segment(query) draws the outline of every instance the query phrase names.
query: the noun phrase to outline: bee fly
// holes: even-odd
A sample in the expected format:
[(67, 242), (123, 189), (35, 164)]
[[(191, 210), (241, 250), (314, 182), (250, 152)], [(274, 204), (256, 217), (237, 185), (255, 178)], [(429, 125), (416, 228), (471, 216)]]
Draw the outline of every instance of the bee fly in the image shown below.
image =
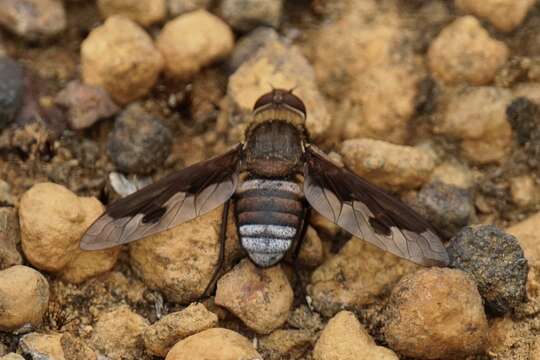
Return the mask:
[(197, 217), (224, 204), (220, 238), (219, 264), (214, 274), (213, 282), (222, 266), (228, 209), (231, 201), (235, 202), (234, 210), (239, 237), (251, 260), (260, 267), (269, 267), (279, 262), (290, 249), (296, 260), (307, 226), (310, 207), (351, 234), (361, 238), (386, 251), (419, 264), (445, 266), (449, 263), (448, 255), (436, 231), (418, 214), (406, 205), (332, 160), (310, 142), (305, 126), (306, 110), (304, 103), (290, 91), (275, 89), (257, 99), (252, 115), (252, 121), (245, 133), (245, 141), (224, 154), (190, 166), (109, 205), (106, 210), (90, 227), (84, 235), (80, 245), (83, 250), (99, 250), (131, 242), (168, 229)]

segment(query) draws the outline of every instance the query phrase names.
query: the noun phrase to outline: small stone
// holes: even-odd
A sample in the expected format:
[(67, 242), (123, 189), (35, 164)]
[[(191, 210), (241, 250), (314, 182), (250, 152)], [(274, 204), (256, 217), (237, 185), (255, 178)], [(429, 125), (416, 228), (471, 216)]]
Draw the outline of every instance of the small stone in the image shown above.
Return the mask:
[(534, 178), (529, 175), (525, 175), (516, 177), (510, 179), (510, 190), (513, 202), (520, 207), (527, 208), (535, 205), (540, 202), (540, 188), (535, 182)]
[(65, 10), (61, 1), (53, 0), (0, 0), (0, 25), (15, 34), (27, 40), (38, 40), (53, 37), (64, 31), (67, 23)]
[(419, 192), (415, 202), (418, 207), (419, 212), (447, 238), (453, 236), (462, 228), (470, 223), (475, 217), (475, 211), (472, 194), (469, 190), (463, 189), (438, 182), (426, 184)]
[(164, 20), (167, 12), (166, 0), (98, 0), (97, 3), (101, 15), (105, 18), (117, 15), (122, 15), (144, 26), (148, 26), (160, 21)]
[(279, 360), (286, 359), (293, 360), (302, 358), (306, 353), (312, 343), (313, 334), (307, 330), (279, 329), (267, 336), (260, 339), (258, 347), (263, 358), (267, 360)]
[(222, 18), (236, 30), (246, 32), (260, 25), (265, 25), (277, 28), (279, 25), (282, 13), (283, 4), (283, 0), (222, 0), (219, 11)]
[[(143, 280), (148, 287), (160, 290), (168, 300), (184, 304), (188, 304), (199, 299), (203, 294), (211, 279), (218, 264), (219, 242), (219, 234), (223, 207), (219, 207), (213, 211), (161, 233), (154, 235), (130, 245), (130, 263), (134, 270)], [(235, 254), (238, 244), (237, 231), (233, 221), (229, 221), (227, 231), (227, 239), (225, 251), (225, 265), (239, 258)], [(229, 215), (230, 220), (233, 215), (232, 210)]]
[(178, 312), (170, 313), (146, 329), (143, 334), (143, 337), (146, 349), (154, 355), (158, 356), (165, 357), (173, 345), (182, 339), (200, 332), (207, 329), (215, 327), (218, 323), (218, 319), (216, 315), (205, 308), (203, 304), (193, 303), (183, 310)]
[(63, 351), (67, 360), (77, 359), (78, 360), (96, 360), (97, 356), (93, 349), (80, 339), (66, 332), (62, 334), (60, 341)]
[(252, 344), (248, 339), (233, 331), (221, 328), (212, 328), (191, 336), (177, 343), (166, 356), (166, 360), (257, 360), (262, 360), (262, 358), (254, 348)]
[(139, 315), (131, 311), (128, 306), (123, 305), (114, 310), (102, 314), (99, 318), (94, 327), (94, 332), (91, 341), (91, 345), (102, 354), (112, 359), (133, 360), (141, 359), (144, 349), (143, 334), (148, 326), (147, 321)]
[(473, 281), (463, 272), (459, 270), (440, 268), (432, 268), (422, 270), (404, 277), (394, 288), (384, 311), (384, 324), (383, 331), (390, 348), (404, 356), (426, 359), (454, 359), (483, 352), (487, 336), (488, 326), (482, 303), (482, 299)]
[(293, 291), (285, 274), (279, 265), (267, 269), (259, 268), (246, 258), (218, 281), (215, 299), (215, 303), (226, 308), (239, 318), (250, 328), (260, 334), (267, 334), (280, 327), (286, 322), (294, 299)]
[(182, 79), (190, 77), (199, 72), (202, 68), (226, 57), (232, 52), (234, 45), (234, 36), (228, 25), (218, 18), (205, 10), (198, 10), (180, 16), (168, 22), (163, 28), (156, 42), (157, 46), (163, 55), (165, 62), (165, 71), (170, 77)]
[(453, 84), (461, 82), (466, 82), (472, 85), (485, 85), (491, 83), (498, 69), (506, 62), (509, 56), (509, 50), (504, 43), (490, 37), (488, 33), (481, 25), (477, 19), (471, 16), (464, 16), (456, 20), (442, 30), (432, 43), (428, 52), (428, 60), (431, 71), (435, 77), (449, 84)]
[(492, 225), (483, 225), (472, 227), (466, 227), (451, 240), (447, 248), (451, 261), (452, 266), (469, 273), (476, 283), (479, 291), (485, 301), (487, 308), (497, 314), (502, 314), (512, 310), (526, 300), (526, 286), (528, 270), (528, 265), (517, 239)]
[(97, 355), (88, 345), (68, 333), (63, 334), (59, 333), (44, 334), (40, 333), (31, 333), (23, 336), (20, 340), (19, 345), (23, 353), (31, 357), (31, 359), (42, 360), (69, 360), (73, 359), (82, 360), (95, 360)]
[(435, 168), (432, 174), (431, 182), (440, 182), (448, 185), (453, 186), (464, 189), (471, 189), (475, 183), (474, 174), (469, 168), (464, 165), (459, 163), (447, 162), (443, 162)]
[(177, 16), (189, 12), (200, 9), (206, 9), (210, 4), (212, 0), (167, 0), (167, 4), (170, 16)]
[(20, 231), (18, 221), (17, 212), (14, 208), (8, 207), (0, 207), (0, 270), (4, 270), (12, 266), (22, 264), (22, 258), (16, 246), (20, 243)]
[(162, 165), (169, 154), (172, 146), (172, 135), (169, 129), (162, 124), (157, 118), (145, 112), (139, 104), (135, 103), (127, 107), (116, 119), (114, 128), (109, 135), (107, 148), (109, 155), (118, 169), (123, 172), (143, 174), (147, 174), (157, 169)]
[(409, 146), (397, 145), (378, 140), (366, 139), (355, 139), (344, 141), (340, 150), (345, 164), (356, 173), (377, 185), (387, 189), (398, 190), (414, 189), (419, 187), (428, 181), (435, 166), (435, 158), (434, 154), (426, 150)]
[(47, 360), (65, 360), (64, 352), (61, 345), (61, 339), (62, 335), (58, 333), (49, 334), (35, 333), (31, 333), (23, 336), (20, 340), (19, 345), (24, 354), (28, 355), (33, 359), (43, 358)]
[(29, 267), (21, 265), (17, 265), (0, 271), (0, 331), (15, 331), (26, 326), (36, 327), (41, 324), (43, 316), (48, 307), (49, 295), (49, 286), (47, 281), (44, 276), (37, 271)]
[(154, 45), (149, 35), (139, 26), (127, 18), (119, 16), (114, 16), (107, 19), (104, 24), (94, 29), (81, 44), (81, 56), (82, 76), (85, 83), (92, 85), (100, 85), (108, 91), (115, 101), (124, 104), (147, 95), (156, 82), (163, 66), (163, 58)]
[(499, 31), (508, 32), (515, 30), (523, 21), (528, 12), (535, 4), (535, 0), (486, 0), (482, 1), (470, 0), (456, 0), (455, 3), (456, 7), (461, 11), (473, 14), (480, 18), (489, 20)]
[(73, 193), (63, 186), (52, 183), (40, 183), (35, 185), (22, 196), (19, 211), (22, 247), (28, 261), (37, 268), (48, 271), (59, 273), (65, 280), (75, 283), (79, 283), (93, 276), (109, 271), (116, 263), (120, 248), (115, 248), (101, 251), (85, 252), (79, 249), (79, 241), (85, 231), (103, 211), (103, 205), (95, 198), (78, 197)]
[(306, 127), (313, 139), (326, 137), (331, 121), (324, 99), (318, 89), (315, 79), (315, 74), (310, 64), (297, 47), (293, 46), (288, 46), (279, 41), (273, 41), (268, 43), (251, 58), (242, 64), (238, 70), (229, 78), (227, 97), (233, 113), (228, 120), (234, 127), (233, 133), (240, 139), (251, 118), (251, 113), (255, 102), (260, 96), (274, 88), (294, 89), (294, 93), (302, 99), (307, 109)]
[(341, 311), (330, 320), (322, 332), (315, 346), (313, 353), (314, 360), (354, 360), (358, 359), (387, 360), (398, 360), (399, 358), (394, 352), (381, 346), (377, 346), (366, 330), (362, 326), (353, 313), (348, 311)]
[(91, 126), (100, 119), (107, 118), (112, 116), (119, 112), (119, 108), (112, 100), (107, 92), (99, 86), (86, 85), (76, 80), (69, 82), (66, 86), (57, 96), (55, 100), (56, 103), (67, 110), (68, 114), (67, 118), (69, 125), (72, 129), (79, 130), (87, 128)]
[(268, 43), (279, 40), (279, 35), (273, 28), (265, 27), (258, 27), (246, 35), (240, 38), (236, 45), (232, 54), (227, 62), (228, 68), (231, 73), (235, 72), (242, 64), (254, 56), (258, 50), (264, 47)]
[(359, 310), (368, 305), (374, 303), (390, 289), (404, 275), (415, 270), (419, 267), (408, 261), (399, 258), (389, 253), (379, 249), (358, 238), (353, 237), (343, 247), (337, 255), (330, 257), (311, 274), (311, 285), (308, 290), (316, 310), (329, 317), (334, 315), (343, 309)]
[(512, 129), (506, 117), (506, 109), (512, 98), (511, 94), (508, 90), (492, 87), (472, 87), (450, 95), (440, 122), (434, 128), (435, 132), (461, 140), (461, 148), (464, 156), (475, 163), (482, 164), (502, 161), (511, 148), (512, 138)]
[(0, 57), (0, 131), (5, 128), (14, 121), (16, 115), (22, 105), (24, 90), (24, 82), (23, 67), (17, 62), (7, 57)]

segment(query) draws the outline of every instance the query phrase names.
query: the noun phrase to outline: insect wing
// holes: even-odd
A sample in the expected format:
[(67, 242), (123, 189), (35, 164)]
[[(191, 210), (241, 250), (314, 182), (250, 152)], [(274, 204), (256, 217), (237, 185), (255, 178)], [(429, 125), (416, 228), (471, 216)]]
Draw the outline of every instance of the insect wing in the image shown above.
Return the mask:
[(150, 235), (164, 231), (208, 212), (227, 201), (234, 194), (238, 181), (238, 171), (241, 146), (239, 145), (229, 152), (206, 161), (195, 164), (168, 176), (138, 191), (116, 201), (107, 207), (106, 211), (91, 225), (81, 239), (80, 246), (82, 250), (99, 250), (138, 240)]
[(304, 172), (304, 193), (310, 205), (322, 215), (328, 219), (354, 235), (359, 237), (388, 252), (422, 265), (435, 266), (447, 266), (449, 262), (448, 254), (441, 240), (434, 229), (416, 212), (401, 202), (347, 169), (335, 164), (321, 151), (313, 146), (309, 146), (306, 150), (306, 160)]

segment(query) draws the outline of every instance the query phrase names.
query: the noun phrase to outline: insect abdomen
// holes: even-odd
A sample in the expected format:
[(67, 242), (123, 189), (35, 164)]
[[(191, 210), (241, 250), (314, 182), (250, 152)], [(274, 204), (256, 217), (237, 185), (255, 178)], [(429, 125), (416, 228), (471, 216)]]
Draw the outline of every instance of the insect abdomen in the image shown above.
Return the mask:
[(238, 200), (236, 204), (236, 211), (238, 231), (242, 245), (248, 253), (253, 262), (262, 267), (269, 267), (280, 261), (291, 246), (299, 233), (303, 222), (304, 206), (302, 200), (303, 194), (299, 185), (293, 181), (264, 179), (252, 179), (242, 183), (238, 189)]

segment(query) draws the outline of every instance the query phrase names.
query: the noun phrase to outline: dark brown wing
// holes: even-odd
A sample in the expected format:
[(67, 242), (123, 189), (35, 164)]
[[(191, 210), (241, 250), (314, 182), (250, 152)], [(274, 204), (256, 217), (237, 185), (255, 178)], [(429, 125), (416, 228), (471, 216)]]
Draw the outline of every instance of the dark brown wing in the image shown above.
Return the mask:
[(449, 262), (448, 254), (441, 240), (434, 229), (416, 212), (401, 202), (347, 169), (334, 164), (323, 152), (310, 145), (306, 150), (304, 193), (310, 205), (322, 215), (328, 219), (354, 235), (359, 237), (386, 251), (419, 264), (431, 266), (447, 266)]
[(168, 176), (124, 198), (119, 199), (107, 207), (106, 211), (91, 225), (81, 239), (80, 246), (82, 250), (100, 250), (137, 240), (156, 233), (164, 231), (203, 214), (217, 207), (226, 201), (234, 194), (238, 181), (238, 173), (241, 144), (228, 152), (206, 161), (195, 164)]

